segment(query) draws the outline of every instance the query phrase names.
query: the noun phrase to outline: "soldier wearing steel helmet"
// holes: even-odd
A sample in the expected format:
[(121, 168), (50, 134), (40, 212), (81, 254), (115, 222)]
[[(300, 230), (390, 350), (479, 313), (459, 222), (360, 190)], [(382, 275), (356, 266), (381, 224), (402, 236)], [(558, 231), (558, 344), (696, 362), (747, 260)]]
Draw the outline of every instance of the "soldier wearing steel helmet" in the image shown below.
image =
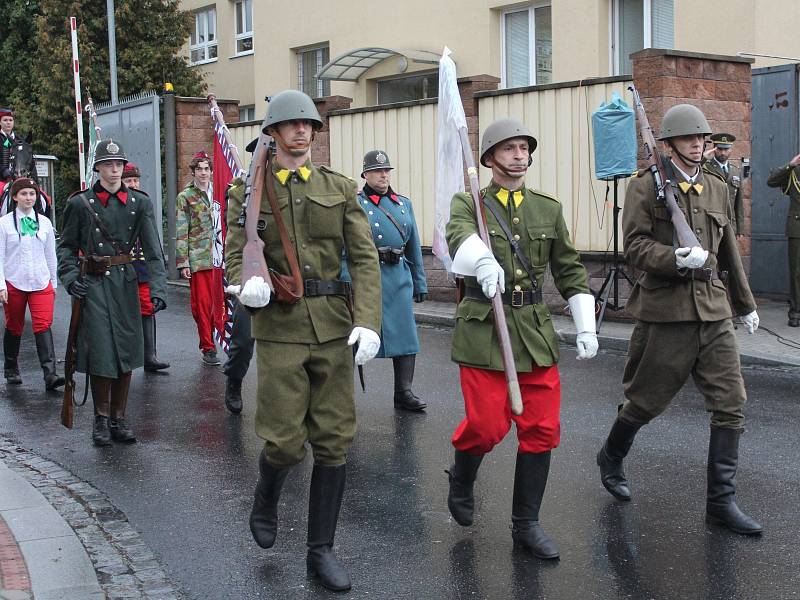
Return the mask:
[(123, 147), (112, 138), (99, 143), (95, 155), (94, 169), (99, 175), (97, 182), (90, 188), (72, 195), (66, 204), (58, 251), (58, 276), (69, 294), (84, 301), (77, 347), (77, 371), (88, 373), (95, 413), (92, 438), (95, 445), (104, 446), (112, 442), (131, 443), (137, 440), (125, 417), (132, 370), (144, 366), (144, 353), (137, 274), (131, 260), (131, 250), (139, 239), (149, 274), (150, 298), (155, 313), (165, 308), (166, 286), (163, 254), (156, 228), (152, 202), (147, 195), (125, 186), (121, 180), (126, 159)]
[[(663, 117), (660, 138), (672, 159), (665, 162), (677, 202), (702, 246), (680, 247), (666, 206), (657, 200), (653, 177), (649, 170), (640, 171), (627, 188), (623, 218), (623, 228), (626, 260), (640, 272), (626, 308), (636, 319), (623, 378), (625, 401), (597, 458), (603, 486), (617, 499), (628, 502), (632, 496), (622, 465), (639, 429), (663, 412), (691, 374), (711, 416), (710, 439), (708, 454), (706, 520), (741, 534), (759, 534), (763, 527), (739, 509), (734, 499), (739, 440), (743, 427), (746, 395), (741, 372), (738, 346), (731, 319), (733, 307), (751, 334), (758, 326), (758, 315), (737, 248), (736, 233), (728, 216), (728, 189), (722, 181), (700, 169), (705, 136), (712, 132), (703, 113), (693, 105), (684, 104), (671, 107)], [(683, 489), (669, 491), (681, 496)]]
[[(594, 315), (595, 300), (589, 293), (587, 274), (570, 237), (558, 199), (525, 187), (525, 179), (537, 142), (525, 125), (515, 119), (503, 119), (490, 124), (482, 138), (480, 163), (492, 170), (492, 181), (481, 191), (491, 244), (488, 248), (477, 234), (476, 216), (471, 196), (460, 192), (453, 197), (446, 237), (453, 260), (453, 271), (465, 275), (464, 298), (458, 305), (451, 358), (460, 365), (460, 376), (466, 416), (451, 437), (456, 456), (449, 472), (448, 509), (461, 526), (472, 525), (474, 508), (473, 484), (483, 457), (506, 436), (513, 421), (517, 426), (518, 445), (512, 511), (512, 534), (514, 545), (542, 559), (558, 559), (558, 548), (540, 526), (539, 513), (549, 472), (551, 452), (560, 442), (560, 380), (557, 364), (559, 357), (558, 340), (541, 292), (545, 271), (550, 267), (557, 289), (569, 303), (577, 331), (578, 359), (592, 358), (598, 349)], [(489, 300), (497, 294), (502, 297), (522, 393), (524, 412), (519, 417), (510, 413), (507, 388)]]
[[(267, 187), (272, 185), (305, 282), (305, 295), (295, 304), (283, 304), (271, 298), (270, 287), (254, 278), (241, 283), (242, 252), (247, 237), (238, 220), (244, 198), (244, 185), (239, 180), (229, 191), (228, 228), (226, 255), (230, 290), (244, 306), (261, 309), (252, 316), (252, 335), (257, 341), (258, 386), (255, 431), (266, 442), (259, 458), (259, 477), (249, 523), (254, 539), (264, 549), (275, 544), (278, 520), (277, 510), (281, 489), (288, 472), (304, 458), (308, 442), (315, 458), (310, 485), (307, 572), (324, 586), (337, 591), (351, 589), (350, 577), (332, 549), (345, 483), (347, 451), (355, 433), (355, 418), (352, 344), (359, 344), (354, 361), (360, 365), (374, 357), (380, 346), (381, 303), (380, 274), (377, 255), (366, 215), (359, 206), (354, 181), (324, 166), (314, 166), (309, 157), (314, 135), (323, 125), (313, 101), (302, 92), (290, 90), (276, 95), (271, 101), (262, 129), (276, 141), (276, 154), (266, 180), (260, 209), (264, 227), (259, 227), (267, 264), (279, 273), (289, 274), (289, 267), (272, 210), (266, 196)], [(353, 291), (352, 314), (348, 307), (348, 284), (341, 279), (341, 256), (345, 250)]]

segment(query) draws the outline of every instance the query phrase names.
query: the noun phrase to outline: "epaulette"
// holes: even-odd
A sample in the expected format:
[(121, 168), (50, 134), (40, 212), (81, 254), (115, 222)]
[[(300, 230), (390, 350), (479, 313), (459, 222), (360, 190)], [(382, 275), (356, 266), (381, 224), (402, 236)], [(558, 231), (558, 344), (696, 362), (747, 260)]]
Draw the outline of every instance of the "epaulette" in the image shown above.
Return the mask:
[(559, 204), (560, 204), (560, 202), (557, 197), (554, 196), (549, 194), (532, 188), (528, 188), (529, 191), (537, 195), (553, 201)]
[(135, 194), (133, 195), (140, 194), (147, 198), (150, 198), (149, 194), (143, 190), (131, 188), (128, 188), (129, 192), (131, 192)]
[(324, 165), (321, 165), (316, 168), (326, 173), (332, 174), (340, 177), (350, 182), (355, 183), (355, 180), (341, 173), (334, 170), (329, 167)]

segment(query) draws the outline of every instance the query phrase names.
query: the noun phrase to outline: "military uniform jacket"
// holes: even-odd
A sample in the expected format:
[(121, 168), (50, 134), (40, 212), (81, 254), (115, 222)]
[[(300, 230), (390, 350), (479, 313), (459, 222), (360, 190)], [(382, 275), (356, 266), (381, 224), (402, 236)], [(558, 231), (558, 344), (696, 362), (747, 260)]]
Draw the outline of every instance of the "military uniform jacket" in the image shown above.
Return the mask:
[(744, 234), (744, 207), (743, 200), (742, 181), (739, 167), (728, 162), (728, 172), (726, 175), (725, 171), (716, 160), (712, 159), (703, 161), (703, 169), (707, 172), (719, 178), (727, 185), (728, 191), (728, 203), (729, 211), (728, 215), (737, 236)]
[(192, 273), (213, 268), (213, 251), (215, 235), (212, 217), (211, 200), (206, 192), (202, 191), (192, 181), (176, 198), (176, 265), (178, 269), (189, 268)]
[[(69, 199), (64, 210), (61, 236), (57, 251), (59, 278), (66, 289), (80, 276), (80, 255), (116, 256), (117, 251), (101, 233), (81, 198), (86, 197), (110, 233), (124, 252), (129, 252), (137, 239), (141, 241), (149, 272), (151, 297), (166, 299), (166, 284), (162, 250), (156, 229), (152, 202), (146, 195), (123, 186), (119, 193), (128, 193), (124, 205), (115, 195), (110, 197), (105, 208), (98, 197), (98, 193), (107, 195), (98, 182), (93, 188), (74, 195)], [(137, 274), (132, 264), (110, 266), (104, 275), (86, 275), (84, 279), (88, 287), (81, 318), (81, 327), (78, 338), (77, 370), (112, 379), (143, 365), (143, 344)]]
[[(557, 288), (565, 299), (579, 293), (589, 293), (587, 274), (571, 241), (559, 202), (553, 197), (523, 187), (523, 201), (517, 207), (510, 194), (507, 207), (498, 200), (497, 194), (507, 192), (493, 182), (482, 192), (485, 203), (492, 203), (506, 218), (507, 224), (531, 263), (537, 282), (537, 289), (542, 289), (545, 271), (549, 265)], [(451, 359), (466, 366), (495, 370), (503, 370), (502, 357), (494, 329), (494, 321), (491, 304), (478, 299), (464, 298), (457, 308)], [(534, 366), (549, 366), (556, 363), (559, 357), (558, 342), (547, 306), (543, 303), (514, 308), (504, 305), (516, 366), (518, 372), (530, 372)], [(492, 252), (505, 271), (505, 288), (507, 292), (518, 288), (524, 291), (532, 290), (533, 284), (514, 253), (510, 244), (491, 212), (485, 210)], [(450, 220), (446, 232), (450, 255), (454, 256), (465, 239), (477, 231), (476, 218), (471, 195), (459, 192), (452, 200)], [(465, 286), (481, 290), (475, 277), (465, 277)]]
[(790, 201), (787, 217), (786, 236), (790, 238), (800, 238), (800, 166), (794, 167), (788, 164), (771, 173), (767, 181), (767, 186), (780, 188), (784, 194), (788, 196)]
[[(413, 295), (428, 292), (422, 256), (421, 244), (411, 202), (407, 197), (396, 194), (390, 189), (384, 196), (366, 188), (369, 195), (364, 191), (359, 193), (359, 203), (367, 215), (376, 248), (390, 248), (404, 251), (399, 264), (380, 264), (382, 299), (381, 347), (377, 356), (381, 358), (415, 354), (420, 351), (413, 309)], [(402, 228), (401, 232), (381, 209), (387, 210)]]
[[(690, 270), (678, 270), (674, 250), (679, 247), (666, 205), (657, 201), (653, 177), (649, 171), (643, 170), (630, 181), (626, 193), (622, 223), (626, 260), (633, 267), (642, 272), (635, 284), (626, 307), (629, 313), (637, 319), (650, 322), (715, 321), (731, 317), (731, 304), (739, 316), (753, 311), (756, 307), (741, 261), (733, 227), (728, 216), (728, 189), (719, 178), (700, 172), (695, 182), (703, 187), (699, 195), (693, 187), (686, 193), (677, 188), (675, 192), (676, 200), (701, 244), (710, 253), (704, 268), (728, 272), (726, 283), (716, 277), (706, 282), (684, 277)], [(726, 284), (730, 293), (730, 305), (726, 294)], [(681, 176), (676, 172), (676, 178), (682, 180)]]
[[(307, 178), (280, 168), (274, 162), (272, 172), (278, 205), (289, 236), (295, 248), (303, 278), (327, 281), (340, 279), (343, 250), (347, 256), (347, 264), (352, 280), (354, 298), (352, 319), (344, 298), (338, 295), (305, 297), (293, 305), (280, 304), (272, 299), (268, 306), (258, 311), (252, 318), (252, 337), (273, 342), (300, 343), (322, 343), (348, 336), (354, 325), (381, 331), (380, 274), (376, 250), (365, 213), (358, 204), (355, 181), (324, 166), (316, 167), (309, 162), (301, 169)], [(245, 230), (237, 223), (244, 197), (244, 183), (238, 178), (231, 183), (227, 215), (228, 225), (225, 249), (227, 277), (231, 284), (240, 283), (242, 250), (246, 242)], [(289, 266), (281, 245), (278, 230), (264, 189), (260, 207), (259, 234), (265, 245), (264, 250), (267, 266), (283, 274), (289, 274)]]

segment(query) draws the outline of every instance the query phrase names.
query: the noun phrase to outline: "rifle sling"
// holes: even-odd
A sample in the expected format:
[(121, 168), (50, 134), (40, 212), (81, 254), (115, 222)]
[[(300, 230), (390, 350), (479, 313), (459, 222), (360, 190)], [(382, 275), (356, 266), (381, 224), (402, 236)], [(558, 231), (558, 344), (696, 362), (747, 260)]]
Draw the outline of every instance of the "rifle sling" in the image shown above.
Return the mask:
[[(295, 249), (289, 238), (283, 218), (278, 204), (274, 186), (274, 179), (272, 172), (271, 161), (267, 163), (265, 187), (267, 198), (273, 212), (273, 216), (277, 227), (282, 247), (285, 255), (289, 264), (292, 287), (295, 293), (300, 297), (303, 293), (303, 282)], [(253, 200), (260, 202), (260, 199), (251, 198)]]
[(534, 292), (538, 289), (538, 284), (536, 276), (528, 260), (519, 244), (515, 239), (508, 225), (496, 209), (486, 199), (484, 195), (482, 198), (483, 204), (494, 216), (510, 244), (516, 256), (531, 280), (532, 290)]

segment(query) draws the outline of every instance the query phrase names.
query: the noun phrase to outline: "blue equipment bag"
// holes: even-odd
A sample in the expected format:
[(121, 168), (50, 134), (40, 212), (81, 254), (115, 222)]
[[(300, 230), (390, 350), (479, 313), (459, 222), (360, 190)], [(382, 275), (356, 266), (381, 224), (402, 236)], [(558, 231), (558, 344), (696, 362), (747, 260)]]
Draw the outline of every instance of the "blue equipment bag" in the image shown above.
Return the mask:
[(637, 152), (635, 113), (615, 91), (609, 103), (602, 103), (599, 108), (592, 113), (592, 121), (594, 144), (595, 168), (596, 179), (607, 180), (617, 177), (629, 177), (637, 168), (636, 156)]

